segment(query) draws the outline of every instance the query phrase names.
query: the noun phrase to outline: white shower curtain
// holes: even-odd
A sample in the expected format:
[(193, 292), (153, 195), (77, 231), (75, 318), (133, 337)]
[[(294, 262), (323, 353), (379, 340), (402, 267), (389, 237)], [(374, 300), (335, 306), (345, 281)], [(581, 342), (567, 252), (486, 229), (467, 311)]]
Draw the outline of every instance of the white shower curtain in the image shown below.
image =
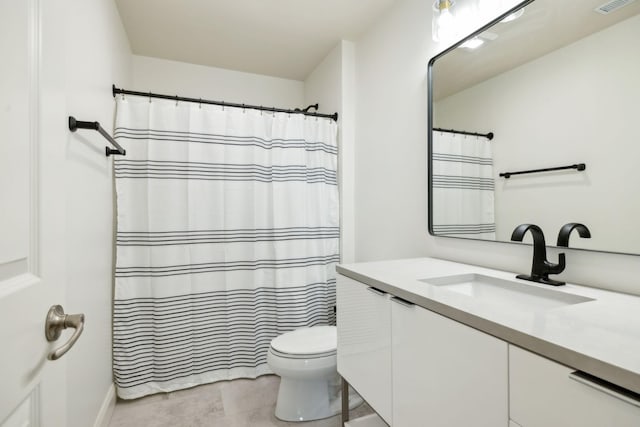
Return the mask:
[(298, 327), (335, 323), (335, 265), (339, 258), (339, 224), (338, 209), (336, 123), (328, 119), (188, 103), (128, 96), (118, 100), (115, 136), (126, 150), (126, 156), (114, 158), (117, 199), (117, 248), (113, 330), (114, 375), (119, 397), (129, 399), (161, 391), (169, 391), (213, 381), (245, 377), (252, 378), (270, 372), (265, 360), (271, 338)]
[(459, 237), (468, 237), (495, 240), (493, 158), (490, 140), (484, 137), (464, 135), (446, 132), (434, 131), (432, 161), (433, 231), (435, 235)]

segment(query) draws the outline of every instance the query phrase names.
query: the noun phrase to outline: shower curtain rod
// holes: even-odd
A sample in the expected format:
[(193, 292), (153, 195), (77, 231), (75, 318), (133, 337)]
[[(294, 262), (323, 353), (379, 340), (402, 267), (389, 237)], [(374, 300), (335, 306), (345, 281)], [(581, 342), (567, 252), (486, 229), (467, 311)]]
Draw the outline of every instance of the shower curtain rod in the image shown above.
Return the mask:
[(492, 140), (494, 136), (493, 132), (485, 133), (487, 134), (472, 132), (455, 130), (453, 129), (433, 128), (434, 131), (459, 134), (465, 135), (478, 136), (486, 137), (487, 139)]
[(199, 98), (192, 98), (160, 94), (149, 92), (142, 92), (123, 89), (118, 88), (114, 85), (112, 85), (112, 93), (114, 98), (119, 94), (171, 100), (204, 104), (217, 105), (221, 106), (260, 110), (261, 111), (278, 112), (294, 114), (302, 114), (309, 116), (327, 118), (337, 121), (338, 119), (338, 113), (330, 114), (325, 114), (314, 112), (308, 112), (310, 108), (318, 109), (318, 104), (310, 105), (304, 109), (296, 109), (292, 110), (273, 107), (268, 107), (234, 103), (219, 101), (207, 100)]

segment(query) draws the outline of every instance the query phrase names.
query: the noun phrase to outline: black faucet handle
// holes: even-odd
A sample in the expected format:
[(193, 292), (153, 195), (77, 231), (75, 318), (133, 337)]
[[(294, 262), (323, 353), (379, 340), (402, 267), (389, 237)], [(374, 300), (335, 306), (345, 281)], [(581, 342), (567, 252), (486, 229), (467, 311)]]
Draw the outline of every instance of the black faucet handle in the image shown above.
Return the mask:
[(565, 247), (569, 247), (569, 239), (571, 232), (575, 229), (579, 234), (580, 238), (590, 238), (591, 234), (588, 228), (584, 224), (578, 223), (567, 223), (560, 229), (557, 240), (557, 246)]
[(555, 286), (560, 286), (565, 285), (565, 282), (552, 279), (549, 278), (549, 274), (559, 274), (563, 272), (566, 266), (566, 258), (564, 253), (559, 253), (559, 260), (558, 264), (553, 263), (546, 260), (544, 260), (544, 270), (542, 274), (536, 275), (532, 274), (531, 276), (525, 276), (519, 275), (518, 278), (522, 278), (528, 280), (534, 281), (540, 283)]
[(559, 274), (564, 271), (564, 270), (566, 266), (566, 257), (564, 253), (560, 253), (558, 256), (559, 260), (558, 264), (554, 264), (547, 261), (546, 260), (545, 264), (547, 267), (547, 275), (550, 274)]

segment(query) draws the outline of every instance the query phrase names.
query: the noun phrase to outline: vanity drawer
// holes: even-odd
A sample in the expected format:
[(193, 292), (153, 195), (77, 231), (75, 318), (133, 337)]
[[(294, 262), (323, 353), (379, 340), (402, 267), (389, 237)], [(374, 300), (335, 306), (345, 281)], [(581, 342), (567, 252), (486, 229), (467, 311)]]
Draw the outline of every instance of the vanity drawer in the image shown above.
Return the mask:
[(391, 299), (392, 339), (393, 427), (414, 427), (418, 426), (449, 427), (508, 427), (508, 346), (506, 342), (430, 311), (395, 297)]
[(602, 388), (588, 379), (583, 379), (573, 374), (575, 370), (514, 346), (509, 345), (510, 418), (523, 427), (547, 427), (551, 426), (576, 427), (640, 427), (640, 401), (623, 395), (606, 387)]

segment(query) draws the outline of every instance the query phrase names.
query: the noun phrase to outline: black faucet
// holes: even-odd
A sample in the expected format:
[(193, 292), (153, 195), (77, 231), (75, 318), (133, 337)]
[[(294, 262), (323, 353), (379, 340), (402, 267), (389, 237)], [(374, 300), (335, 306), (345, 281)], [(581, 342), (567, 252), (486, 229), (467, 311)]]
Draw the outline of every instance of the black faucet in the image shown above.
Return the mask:
[(531, 224), (522, 224), (514, 229), (511, 238), (512, 241), (522, 241), (527, 231), (531, 231), (533, 239), (533, 259), (531, 273), (530, 275), (518, 275), (517, 278), (536, 282), (556, 286), (564, 285), (565, 283), (548, 278), (548, 274), (559, 274), (565, 269), (565, 258), (563, 253), (559, 258), (559, 264), (550, 263), (546, 258), (546, 245), (544, 235), (541, 229), (537, 225)]
[[(584, 225), (580, 223), (567, 223), (560, 229), (557, 240), (557, 247), (569, 247), (569, 237), (571, 233), (574, 229), (578, 231), (580, 238), (592, 238), (589, 229)], [(565, 253), (559, 253), (559, 262), (565, 266)]]
[(568, 247), (570, 233), (575, 229), (579, 234), (580, 238), (591, 238), (591, 234), (588, 228), (584, 224), (578, 223), (567, 223), (560, 229), (557, 240), (557, 246)]

